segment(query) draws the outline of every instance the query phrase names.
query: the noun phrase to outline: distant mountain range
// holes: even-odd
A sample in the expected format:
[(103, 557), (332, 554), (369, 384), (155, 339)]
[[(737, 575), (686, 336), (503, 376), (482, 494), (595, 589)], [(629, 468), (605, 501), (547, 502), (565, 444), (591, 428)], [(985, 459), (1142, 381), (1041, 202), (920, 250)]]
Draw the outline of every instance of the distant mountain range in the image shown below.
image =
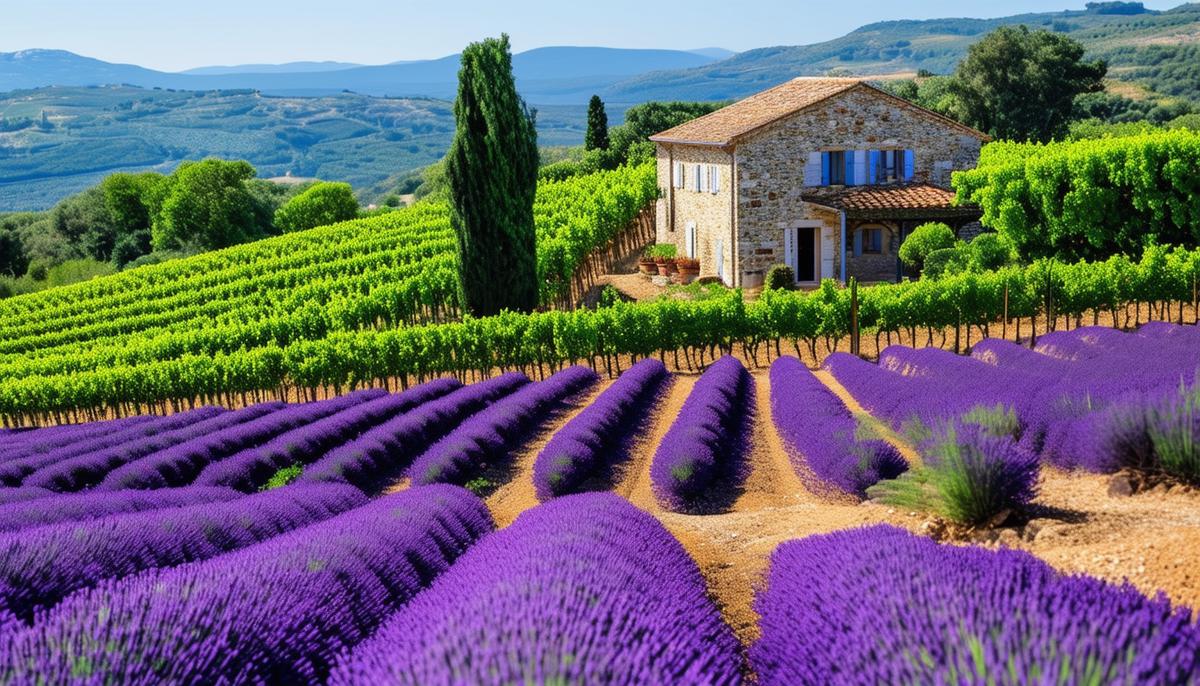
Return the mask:
[[(328, 62), (228, 67), (204, 67), (182, 73), (161, 72), (134, 65), (110, 63), (64, 51), (39, 49), (0, 54), (0, 91), (56, 86), (133, 85), (142, 87), (187, 90), (217, 90), (254, 89), (273, 96), (331, 95), (346, 91), (373, 96), (452, 98), (457, 90), (458, 54), (435, 59), (370, 66)], [(537, 104), (576, 104), (626, 78), (652, 71), (686, 69), (706, 65), (733, 54), (717, 48), (691, 51), (589, 47), (544, 47), (516, 54), (513, 59), (515, 73), (525, 99)]]

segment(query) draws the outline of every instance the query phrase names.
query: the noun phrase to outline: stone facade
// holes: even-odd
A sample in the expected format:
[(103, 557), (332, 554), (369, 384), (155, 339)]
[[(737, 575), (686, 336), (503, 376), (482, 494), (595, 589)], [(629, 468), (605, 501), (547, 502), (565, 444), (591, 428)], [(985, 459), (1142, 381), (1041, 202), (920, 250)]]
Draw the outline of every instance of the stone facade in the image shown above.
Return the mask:
[[(928, 113), (869, 88), (853, 88), (757, 129), (724, 147), (677, 143), (658, 143), (659, 184), (664, 196), (659, 208), (658, 241), (675, 243), (684, 254), (687, 224), (695, 222), (702, 275), (716, 275), (715, 253), (719, 243), (724, 253), (723, 274), (730, 285), (752, 287), (760, 284), (769, 266), (784, 262), (785, 233), (790, 229), (817, 228), (819, 264), (817, 278), (841, 278), (841, 261), (846, 260), (846, 276), (866, 281), (888, 280), (896, 278), (900, 231), (897, 222), (869, 222), (885, 230), (879, 254), (854, 254), (854, 223), (848, 223), (842, 245), (842, 217), (837, 211), (805, 201), (805, 188), (822, 184), (820, 178), (813, 178), (812, 154), (828, 151), (913, 150), (913, 182), (949, 187), (951, 172), (971, 168), (977, 163), (982, 138)], [(716, 165), (722, 178), (719, 193), (693, 191), (692, 178), (696, 163)], [(674, 188), (670, 179), (674, 162), (684, 162), (684, 188)], [(736, 247), (729, 246), (736, 226)]]
[[(688, 254), (688, 226), (695, 227), (694, 257), (701, 262), (700, 277), (721, 275), (726, 283), (733, 285), (734, 236), (732, 231), (734, 206), (732, 155), (722, 149), (693, 146), (658, 146), (658, 187), (663, 201), (658, 209), (657, 242), (674, 244), (680, 257)], [(672, 171), (677, 163), (682, 167), (682, 186), (677, 188)], [(702, 178), (701, 190), (696, 190), (697, 166)], [(710, 174), (717, 175), (716, 192), (712, 192)], [(717, 252), (722, 252), (721, 269), (717, 263)]]

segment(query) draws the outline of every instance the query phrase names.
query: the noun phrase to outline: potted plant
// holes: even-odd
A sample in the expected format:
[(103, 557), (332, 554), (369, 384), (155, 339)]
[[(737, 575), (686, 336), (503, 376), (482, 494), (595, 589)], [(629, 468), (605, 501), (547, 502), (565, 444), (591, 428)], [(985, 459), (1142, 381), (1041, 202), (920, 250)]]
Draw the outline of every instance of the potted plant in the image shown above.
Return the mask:
[(664, 276), (668, 276), (673, 273), (676, 250), (675, 244), (656, 244), (649, 247), (647, 252), (648, 256), (652, 258), (655, 264), (658, 274)]
[(677, 258), (675, 261), (675, 267), (678, 272), (677, 281), (682, 284), (687, 284), (699, 276), (700, 268), (700, 263), (698, 259), (690, 258)]
[(654, 258), (651, 253), (652, 245), (644, 250), (638, 262), (638, 267), (641, 274), (648, 275), (653, 275), (657, 273), (657, 266)]

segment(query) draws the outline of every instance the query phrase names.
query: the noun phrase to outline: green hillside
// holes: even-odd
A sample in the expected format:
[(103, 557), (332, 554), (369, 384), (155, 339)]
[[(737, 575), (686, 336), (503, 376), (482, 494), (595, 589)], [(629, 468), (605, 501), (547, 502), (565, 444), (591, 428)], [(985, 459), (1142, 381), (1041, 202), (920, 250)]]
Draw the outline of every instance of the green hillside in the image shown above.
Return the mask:
[(1140, 10), (1128, 3), (1104, 3), (1115, 6), (1085, 10), (1027, 14), (991, 19), (949, 19), (889, 21), (866, 25), (842, 37), (814, 45), (770, 47), (747, 51), (721, 62), (687, 70), (665, 71), (640, 76), (618, 83), (607, 96), (614, 100), (636, 100), (644, 98), (714, 100), (743, 97), (798, 75), (823, 75), (833, 71), (870, 75), (904, 73), (926, 70), (936, 73), (952, 72), (970, 45), (1001, 25), (1023, 25), (1062, 33), (1082, 42), (1092, 55), (1110, 59), (1113, 77), (1136, 82), (1163, 93), (1200, 100), (1200, 78), (1196, 78), (1200, 37), (1200, 4), (1186, 4), (1165, 12)]
[[(441, 100), (380, 98), (352, 94), (315, 98), (268, 97), (252, 91), (174, 91), (117, 86), (109, 87), (55, 87), (5, 93), (0, 98), (0, 211), (41, 209), (97, 183), (104, 176), (115, 171), (169, 170), (181, 161), (211, 156), (248, 160), (266, 177), (287, 175), (345, 181), (360, 189), (441, 159), (455, 127), (450, 103)], [(540, 139), (546, 145), (575, 144), (583, 140), (584, 108), (558, 105), (539, 111)]]
[[(0, 414), (118, 405), (168, 398), (216, 397), (219, 390), (264, 388), (263, 381), (285, 368), (298, 385), (333, 374), (347, 383), (366, 381), (346, 364), (371, 366), (373, 361), (351, 352), (339, 359), (308, 355), (303, 344), (343, 332), (396, 328), (459, 319), (455, 241), (446, 204), (420, 203), (396, 212), (272, 238), (0, 301)], [(569, 293), (575, 276), (589, 254), (619, 235), (658, 193), (653, 163), (539, 184), (534, 210), (537, 234), (540, 301), (556, 303)], [(407, 364), (411, 351), (395, 350), (395, 364)]]

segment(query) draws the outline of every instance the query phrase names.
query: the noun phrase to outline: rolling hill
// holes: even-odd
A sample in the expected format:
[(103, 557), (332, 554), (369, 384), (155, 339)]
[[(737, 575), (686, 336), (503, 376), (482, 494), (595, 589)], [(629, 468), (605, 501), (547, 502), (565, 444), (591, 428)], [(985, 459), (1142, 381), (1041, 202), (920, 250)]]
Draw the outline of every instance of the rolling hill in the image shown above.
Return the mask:
[[(0, 94), (0, 211), (43, 209), (70, 194), (86, 189), (113, 171), (170, 170), (182, 160), (212, 156), (249, 160), (265, 178), (286, 175), (348, 181), (360, 189), (439, 160), (448, 146), (455, 126), (451, 103), (443, 100), (380, 98), (349, 94), (311, 98), (273, 97), (247, 90), (197, 92), (141, 89), (127, 86), (53, 87)], [(546, 145), (568, 145), (582, 141), (586, 112), (582, 106), (539, 106), (539, 140)], [(610, 113), (618, 123), (624, 109), (614, 107)]]
[[(872, 23), (831, 41), (801, 46), (779, 46), (750, 50), (718, 62), (689, 69), (661, 71), (625, 79), (604, 93), (609, 100), (634, 102), (651, 99), (719, 100), (743, 97), (798, 75), (823, 75), (835, 70), (856, 74), (911, 73), (923, 69), (936, 73), (949, 73), (962, 58), (971, 44), (999, 26), (1022, 25), (1059, 32), (1082, 42), (1092, 55), (1109, 59), (1114, 77), (1142, 83), (1153, 89), (1161, 82), (1176, 81), (1171, 76), (1193, 73), (1200, 58), (1194, 51), (1200, 44), (1200, 4), (1186, 4), (1164, 12), (1139, 9), (1127, 3), (1117, 3), (1123, 7), (1094, 7), (1088, 10), (1025, 14), (992, 19), (942, 19)], [(1200, 79), (1192, 79), (1193, 88), (1159, 87), (1166, 94), (1195, 98), (1200, 97)]]

